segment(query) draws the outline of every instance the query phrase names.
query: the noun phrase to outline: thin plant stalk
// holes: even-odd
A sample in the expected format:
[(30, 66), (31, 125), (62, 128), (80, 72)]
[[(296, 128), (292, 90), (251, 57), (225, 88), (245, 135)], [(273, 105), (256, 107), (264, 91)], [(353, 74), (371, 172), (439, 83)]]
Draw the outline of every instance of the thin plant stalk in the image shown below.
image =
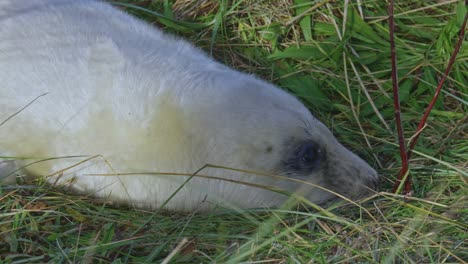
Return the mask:
[[(392, 85), (393, 89), (393, 97), (395, 114), (395, 118), (397, 129), (400, 154), (402, 165), (399, 176), (395, 184), (395, 186), (399, 186), (403, 175), (408, 171), (408, 160), (401, 118), (401, 110), (399, 96), (398, 78), (396, 62), (396, 52), (394, 36), (394, 1), (390, 0), (388, 8), (389, 20), (389, 33), (391, 52)], [(394, 187), (393, 193), (397, 189)], [(409, 174), (407, 178), (409, 178)]]

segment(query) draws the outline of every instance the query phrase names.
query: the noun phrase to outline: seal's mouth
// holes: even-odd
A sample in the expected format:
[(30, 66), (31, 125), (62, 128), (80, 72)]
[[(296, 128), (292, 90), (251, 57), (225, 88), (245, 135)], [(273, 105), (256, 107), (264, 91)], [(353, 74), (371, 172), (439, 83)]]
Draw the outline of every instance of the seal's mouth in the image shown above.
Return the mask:
[[(349, 178), (341, 182), (335, 180), (332, 185), (331, 190), (353, 201), (357, 201), (363, 198), (371, 196), (378, 192), (380, 183), (380, 179), (374, 170), (373, 173), (369, 175), (364, 178), (361, 177), (352, 179), (353, 178)], [(328, 200), (334, 202), (337, 200), (344, 200), (338, 196), (334, 195)]]
[(350, 199), (354, 200), (358, 200), (372, 195), (378, 192), (380, 180), (376, 176), (376, 178), (367, 179), (364, 183), (360, 184), (359, 188), (359, 192), (355, 193), (350, 194), (352, 195), (346, 195), (351, 198)]
[(320, 206), (325, 208), (329, 207), (334, 204), (341, 201), (341, 202), (344, 201), (345, 203), (360, 202), (360, 200), (373, 195), (376, 193), (376, 189), (370, 189), (372, 188), (366, 186), (362, 188), (366, 188), (363, 192), (362, 190), (358, 193), (350, 193), (344, 194), (337, 192), (341, 195), (347, 199), (344, 199), (341, 197), (334, 195), (326, 200), (315, 203)]

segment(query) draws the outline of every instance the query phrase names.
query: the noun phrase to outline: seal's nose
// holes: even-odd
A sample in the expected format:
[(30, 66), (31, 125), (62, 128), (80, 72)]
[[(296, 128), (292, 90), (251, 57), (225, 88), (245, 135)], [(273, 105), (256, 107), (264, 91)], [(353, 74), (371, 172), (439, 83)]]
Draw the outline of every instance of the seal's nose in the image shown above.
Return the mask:
[(376, 191), (378, 191), (379, 187), (380, 181), (379, 177), (374, 177), (376, 178), (372, 178), (369, 182), (369, 184), (370, 182), (369, 187)]
[(365, 185), (373, 190), (377, 191), (379, 186), (380, 180), (380, 178), (378, 174), (374, 169), (369, 167), (369, 169), (366, 174), (367, 174), (367, 178), (364, 183)]

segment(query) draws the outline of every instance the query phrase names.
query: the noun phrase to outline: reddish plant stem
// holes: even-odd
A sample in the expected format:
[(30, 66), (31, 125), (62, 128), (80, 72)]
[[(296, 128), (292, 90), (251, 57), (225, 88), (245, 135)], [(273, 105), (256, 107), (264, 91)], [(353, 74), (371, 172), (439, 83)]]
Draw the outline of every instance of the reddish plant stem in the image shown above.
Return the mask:
[[(412, 139), (409, 146), (407, 154), (407, 159), (409, 160), (411, 156), (412, 152), (423, 129), (427, 121), (429, 115), (436, 102), (441, 91), (442, 87), (448, 76), (454, 63), (464, 39), (466, 31), (466, 27), (468, 19), (468, 13), (466, 13), (459, 34), (459, 38), (454, 50), (450, 58), (447, 66), (441, 79), (438, 84), (437, 88), (433, 97), (431, 101), (425, 111), (416, 130), (415, 134)], [(400, 171), (397, 181), (393, 188), (393, 192), (396, 191), (402, 179), (407, 171), (402, 168)], [(407, 195), (411, 190), (411, 185), (410, 181), (409, 176), (405, 179), (404, 187), (404, 191)]]
[[(390, 0), (388, 8), (389, 20), (389, 33), (391, 52), (391, 62), (392, 78), (393, 96), (395, 116), (396, 123), (397, 129), (399, 146), (400, 150), (400, 156), (402, 164), (402, 167), (400, 171), (400, 174), (395, 185), (398, 187), (400, 183), (403, 176), (408, 170), (408, 162), (407, 153), (403, 131), (401, 117), (401, 112), (399, 96), (398, 77), (396, 61), (396, 52), (394, 36), (394, 1)], [(396, 192), (395, 186), (393, 192)]]

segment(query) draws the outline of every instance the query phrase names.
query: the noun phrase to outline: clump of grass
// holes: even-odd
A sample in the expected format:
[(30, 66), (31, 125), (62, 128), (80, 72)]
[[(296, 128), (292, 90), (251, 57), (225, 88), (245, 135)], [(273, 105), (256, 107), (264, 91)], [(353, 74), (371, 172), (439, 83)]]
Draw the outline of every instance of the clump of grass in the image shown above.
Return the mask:
[[(150, 263), (154, 262), (179, 263), (237, 263), (241, 262), (272, 263), (350, 263), (396, 262), (433, 263), (463, 262), (468, 259), (467, 164), (466, 101), (468, 77), (468, 43), (464, 42), (447, 82), (409, 163), (415, 190), (411, 198), (389, 193), (401, 166), (399, 162), (391, 93), (390, 53), (386, 3), (382, 1), (308, 1), (304, 0), (244, 1), (132, 1), (119, 0), (120, 6), (149, 22), (158, 24), (168, 31), (188, 39), (221, 61), (242, 71), (254, 73), (296, 94), (313, 111), (314, 115), (329, 125), (340, 140), (375, 166), (383, 176), (382, 192), (364, 201), (361, 206), (337, 204), (325, 211), (282, 209), (256, 209), (241, 211), (222, 209), (206, 214), (190, 214), (158, 213), (119, 207), (85, 197), (73, 196), (41, 185), (1, 186), (0, 207), (0, 257), (2, 263), (84, 262), (113, 263)], [(430, 100), (452, 52), (466, 7), (462, 1), (398, 1), (395, 6), (396, 44), (403, 124), (406, 140), (412, 137), (422, 113)]]

